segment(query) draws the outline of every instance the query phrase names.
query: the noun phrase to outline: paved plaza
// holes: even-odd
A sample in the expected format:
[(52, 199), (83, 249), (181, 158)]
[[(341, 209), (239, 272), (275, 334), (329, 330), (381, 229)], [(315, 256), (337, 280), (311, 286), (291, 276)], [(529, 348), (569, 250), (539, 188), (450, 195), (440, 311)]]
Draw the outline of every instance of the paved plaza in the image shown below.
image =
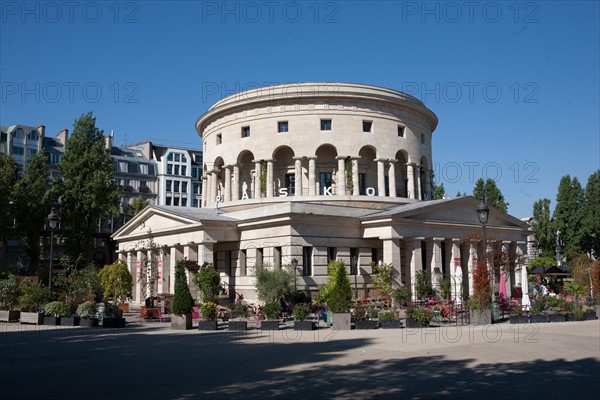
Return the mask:
[(531, 397), (542, 398), (597, 398), (600, 394), (600, 321), (591, 321), (529, 325), (512, 325), (506, 324), (419, 329), (339, 331), (326, 329), (310, 332), (283, 330), (276, 332), (249, 331), (242, 333), (227, 332), (171, 331), (168, 323), (133, 323), (124, 329), (76, 328), (0, 324), (0, 398), (5, 399), (237, 399), (403, 398), (426, 399), (442, 395), (457, 398), (490, 398), (505, 399)]

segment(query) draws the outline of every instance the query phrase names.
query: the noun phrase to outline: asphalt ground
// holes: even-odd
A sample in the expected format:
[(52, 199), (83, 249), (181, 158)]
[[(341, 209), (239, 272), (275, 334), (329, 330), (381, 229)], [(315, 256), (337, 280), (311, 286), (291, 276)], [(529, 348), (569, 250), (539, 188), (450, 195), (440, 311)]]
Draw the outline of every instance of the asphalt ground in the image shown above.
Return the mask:
[(330, 328), (310, 332), (287, 329), (274, 332), (255, 330), (239, 333), (230, 332), (172, 331), (168, 323), (133, 323), (122, 329), (34, 326), (0, 323), (0, 396), (1, 400), (24, 399), (366, 399), (374, 398), (407, 399), (426, 399), (438, 397), (502, 399), (525, 398), (600, 398), (600, 320), (590, 321), (523, 325), (447, 326), (435, 328), (337, 331)]

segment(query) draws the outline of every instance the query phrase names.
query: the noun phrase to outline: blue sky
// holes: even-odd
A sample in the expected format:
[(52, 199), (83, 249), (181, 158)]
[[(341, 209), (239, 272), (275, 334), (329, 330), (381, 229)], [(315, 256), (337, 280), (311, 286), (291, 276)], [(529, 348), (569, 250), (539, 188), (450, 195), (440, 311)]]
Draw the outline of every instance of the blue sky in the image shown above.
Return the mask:
[(115, 132), (116, 145), (149, 139), (164, 143), (200, 147), (200, 140), (194, 129), (194, 121), (219, 99), (237, 91), (272, 84), (308, 81), (365, 83), (400, 90), (416, 96), (438, 115), (440, 121), (433, 138), (433, 159), (437, 183), (443, 183), (450, 197), (458, 191), (471, 193), (477, 177), (494, 177), (510, 205), (508, 212), (520, 218), (530, 215), (533, 202), (546, 196), (554, 202), (558, 183), (563, 175), (577, 176), (584, 186), (589, 175), (600, 168), (600, 53), (599, 2), (528, 2), (433, 2), (411, 1), (384, 2), (278, 1), (235, 2), (207, 1), (201, 2), (121, 1), (41, 2), (1, 1), (0, 6), (0, 124), (46, 125), (47, 135), (54, 135), (64, 127), (72, 129), (73, 121), (84, 112), (93, 111), (99, 128)]

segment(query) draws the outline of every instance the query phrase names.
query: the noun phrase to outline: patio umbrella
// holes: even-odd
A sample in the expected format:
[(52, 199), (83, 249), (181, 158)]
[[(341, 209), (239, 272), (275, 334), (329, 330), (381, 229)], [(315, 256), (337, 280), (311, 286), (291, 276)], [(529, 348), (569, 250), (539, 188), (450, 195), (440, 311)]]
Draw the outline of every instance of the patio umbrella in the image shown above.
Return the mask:
[(521, 271), (521, 275), (522, 297), (522, 307), (523, 311), (528, 311), (530, 308), (531, 303), (529, 297), (529, 290), (527, 276), (527, 270), (526, 266), (522, 266)]
[(507, 298), (506, 283), (506, 279), (505, 275), (503, 271), (501, 271), (500, 274), (499, 293), (500, 298), (505, 299)]

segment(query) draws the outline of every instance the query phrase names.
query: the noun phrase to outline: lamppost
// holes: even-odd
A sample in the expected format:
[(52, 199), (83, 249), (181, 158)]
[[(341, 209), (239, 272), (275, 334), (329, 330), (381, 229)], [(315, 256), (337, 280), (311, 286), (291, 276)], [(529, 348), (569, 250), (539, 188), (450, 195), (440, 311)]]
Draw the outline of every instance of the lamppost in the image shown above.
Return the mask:
[(561, 235), (561, 231), (559, 230), (557, 230), (556, 235), (556, 256), (557, 266), (560, 267), (561, 267), (561, 257), (560, 257), (562, 249)]
[(48, 288), (51, 289), (52, 281), (52, 275), (53, 253), (53, 235), (54, 229), (56, 229), (58, 225), (59, 220), (59, 216), (56, 212), (56, 210), (53, 206), (50, 213), (47, 217), (48, 222), (48, 226), (50, 230), (50, 242), (49, 271), (49, 275)]
[[(483, 230), (483, 246), (484, 258), (486, 266), (488, 266), (487, 247), (486, 229), (486, 225), (488, 221), (489, 213), (490, 210), (483, 198), (480, 203), (477, 207), (476, 210), (479, 221), (481, 223)], [(492, 295), (492, 301), (494, 301), (494, 272), (492, 267), (492, 271), (490, 277), (490, 283)]]
[(297, 292), (297, 272), (298, 260), (295, 258), (294, 257), (291, 261), (292, 266), (294, 271), (294, 292)]

